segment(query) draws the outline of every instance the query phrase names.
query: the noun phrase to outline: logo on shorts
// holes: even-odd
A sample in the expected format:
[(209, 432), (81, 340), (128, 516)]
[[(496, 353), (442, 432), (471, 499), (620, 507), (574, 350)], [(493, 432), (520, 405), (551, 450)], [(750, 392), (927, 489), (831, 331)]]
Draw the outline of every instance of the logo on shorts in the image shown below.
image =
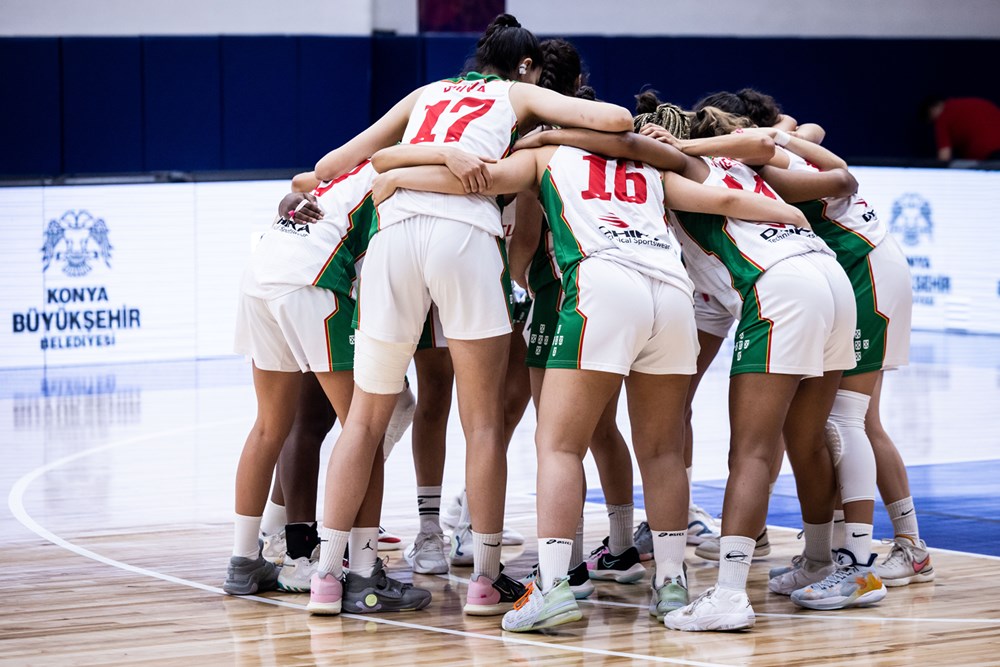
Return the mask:
[(933, 228), (932, 211), (929, 201), (919, 194), (913, 193), (906, 193), (897, 199), (893, 204), (889, 230), (907, 246), (915, 246), (920, 244), (922, 237), (926, 236), (928, 240), (932, 239)]
[(90, 261), (102, 260), (109, 269), (112, 246), (109, 241), (109, 230), (104, 220), (93, 216), (85, 210), (74, 211), (69, 209), (57, 220), (51, 219), (45, 232), (45, 241), (41, 251), (43, 255), (43, 272), (47, 270), (53, 261), (59, 261), (63, 263), (62, 269), (65, 274), (74, 277), (84, 276), (91, 271)]

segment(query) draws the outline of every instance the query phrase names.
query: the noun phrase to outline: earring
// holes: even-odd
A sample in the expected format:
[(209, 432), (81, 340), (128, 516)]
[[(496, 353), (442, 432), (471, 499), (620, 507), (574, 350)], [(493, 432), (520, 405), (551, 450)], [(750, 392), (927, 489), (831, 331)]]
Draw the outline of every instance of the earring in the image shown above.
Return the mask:
[(527, 69), (526, 65), (522, 63), (519, 67), (518, 71), (520, 75), (525, 75), (527, 71)]

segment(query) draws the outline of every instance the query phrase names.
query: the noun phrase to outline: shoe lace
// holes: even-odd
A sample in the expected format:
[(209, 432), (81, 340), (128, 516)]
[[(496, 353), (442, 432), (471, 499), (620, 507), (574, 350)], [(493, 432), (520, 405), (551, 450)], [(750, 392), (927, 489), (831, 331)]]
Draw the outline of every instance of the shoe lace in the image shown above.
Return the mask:
[(513, 609), (516, 610), (520, 610), (528, 601), (534, 589), (534, 582), (530, 582), (526, 587), (524, 593), (518, 600), (514, 602)]
[(896, 566), (906, 561), (908, 555), (906, 547), (893, 541), (893, 545), (883, 565), (888, 566)]
[(858, 567), (852, 565), (840, 567), (821, 581), (811, 586), (815, 589), (828, 590), (838, 586), (845, 580), (858, 574)]

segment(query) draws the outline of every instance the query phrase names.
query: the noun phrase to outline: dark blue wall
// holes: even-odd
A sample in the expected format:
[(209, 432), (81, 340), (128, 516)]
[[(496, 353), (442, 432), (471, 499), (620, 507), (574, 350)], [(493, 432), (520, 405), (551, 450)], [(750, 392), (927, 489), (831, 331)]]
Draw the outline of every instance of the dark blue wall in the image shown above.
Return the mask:
[[(51, 176), (67, 173), (307, 168), (326, 151), (359, 132), (411, 90), (427, 81), (457, 74), (474, 48), (475, 38), (437, 34), (408, 37), (377, 35), (367, 38), (255, 36), (251, 37), (0, 38), (0, 175)], [(633, 107), (633, 96), (645, 85), (659, 90), (662, 99), (689, 106), (707, 92), (753, 86), (773, 94), (798, 120), (819, 122), (828, 129), (827, 145), (847, 158), (930, 158), (930, 131), (917, 117), (918, 106), (927, 93), (1000, 99), (1000, 90), (987, 65), (1000, 61), (1000, 40), (902, 40), (574, 37), (589, 69), (590, 81), (602, 99)]]

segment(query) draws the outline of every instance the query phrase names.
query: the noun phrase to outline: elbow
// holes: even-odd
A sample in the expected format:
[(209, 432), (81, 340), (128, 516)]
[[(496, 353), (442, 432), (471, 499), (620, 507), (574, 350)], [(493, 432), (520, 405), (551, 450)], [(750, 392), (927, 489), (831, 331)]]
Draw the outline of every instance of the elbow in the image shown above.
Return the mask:
[(858, 189), (858, 183), (854, 176), (846, 169), (839, 170), (838, 196), (849, 196), (855, 194)]
[(371, 164), (377, 173), (383, 173), (391, 169), (392, 167), (383, 149), (375, 153), (371, 158)]
[(615, 112), (609, 122), (607, 127), (602, 129), (611, 132), (632, 132), (634, 128), (632, 115), (625, 107), (615, 106)]
[(774, 157), (775, 151), (775, 144), (772, 138), (767, 136), (761, 136), (757, 138), (757, 144), (756, 148), (757, 158), (762, 164), (766, 164)]

